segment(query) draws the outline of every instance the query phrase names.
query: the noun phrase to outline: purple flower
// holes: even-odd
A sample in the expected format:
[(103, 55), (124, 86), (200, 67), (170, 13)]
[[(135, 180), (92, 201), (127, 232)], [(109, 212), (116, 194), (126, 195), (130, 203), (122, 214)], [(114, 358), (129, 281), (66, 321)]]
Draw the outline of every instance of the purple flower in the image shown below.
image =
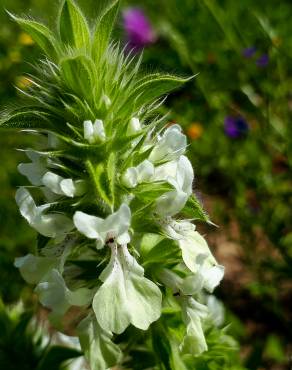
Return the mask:
[(156, 35), (151, 25), (149, 20), (142, 10), (143, 9), (137, 8), (129, 8), (123, 11), (123, 23), (127, 38), (128, 45), (128, 49), (132, 50), (139, 51), (144, 48), (144, 47), (153, 43), (156, 41)]
[(246, 58), (248, 59), (253, 57), (257, 50), (255, 46), (251, 46), (242, 50), (242, 55)]
[(240, 117), (226, 116), (224, 122), (224, 128), (225, 134), (231, 138), (239, 138), (244, 136), (248, 133), (249, 129), (248, 123), (247, 123), (243, 117), (239, 116)]
[(262, 54), (256, 61), (256, 65), (259, 67), (266, 67), (268, 65), (269, 61), (269, 56), (266, 54)]

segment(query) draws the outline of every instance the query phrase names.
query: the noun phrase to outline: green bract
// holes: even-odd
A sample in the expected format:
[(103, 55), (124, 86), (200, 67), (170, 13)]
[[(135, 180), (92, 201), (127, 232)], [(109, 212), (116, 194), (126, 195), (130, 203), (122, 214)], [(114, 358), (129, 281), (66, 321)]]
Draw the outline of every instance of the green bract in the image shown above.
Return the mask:
[[(110, 34), (118, 9), (118, 1), (101, 2), (99, 15), (95, 25), (90, 28), (81, 11), (72, 0), (65, 0), (62, 6), (58, 22), (58, 31), (55, 35), (45, 26), (29, 19), (13, 18), (30, 34), (47, 56), (38, 63), (35, 76), (30, 76), (33, 85), (25, 92), (25, 102), (13, 111), (5, 111), (1, 120), (1, 127), (17, 127), (39, 136), (39, 150), (27, 149), (26, 153), (31, 162), (19, 164), (19, 171), (31, 182), (30, 191), (23, 187), (17, 190), (16, 200), (22, 215), (38, 233), (36, 256), (28, 255), (17, 259), (15, 263), (28, 283), (37, 285), (35, 290), (41, 303), (51, 311), (50, 318), (62, 331), (62, 319), (71, 306), (79, 306), (80, 316), (76, 319), (81, 346), (92, 370), (105, 369), (129, 360), (137, 347), (157, 354), (156, 363), (161, 364), (158, 340), (167, 341), (173, 369), (187, 368), (184, 359), (185, 353), (195, 357), (207, 349), (203, 328), (209, 311), (205, 304), (207, 291), (211, 293), (223, 277), (224, 269), (218, 265), (202, 236), (196, 230), (192, 220), (209, 221), (192, 192), (194, 175), (192, 167), (185, 154), (187, 143), (179, 124), (164, 128), (165, 119), (156, 112), (162, 102), (160, 97), (189, 79), (160, 74), (142, 75), (139, 71), (140, 60), (110, 42)], [(177, 335), (166, 328), (177, 322)]]

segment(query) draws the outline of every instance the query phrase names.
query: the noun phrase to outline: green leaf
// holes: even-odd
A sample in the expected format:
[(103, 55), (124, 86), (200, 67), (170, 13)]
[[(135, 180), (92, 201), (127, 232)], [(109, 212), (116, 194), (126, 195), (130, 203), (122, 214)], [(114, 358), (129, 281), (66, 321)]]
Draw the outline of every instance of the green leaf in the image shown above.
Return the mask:
[(67, 360), (82, 356), (81, 355), (81, 352), (71, 348), (59, 346), (52, 346), (54, 347), (50, 347), (45, 356), (39, 365), (36, 370), (45, 370), (60, 369), (62, 364)]
[(93, 99), (92, 93), (94, 84), (95, 67), (91, 59), (90, 59), (84, 55), (80, 55), (72, 57), (68, 57), (61, 60), (60, 67), (61, 76), (66, 86), (81, 98), (85, 98), (89, 100)]
[(54, 60), (58, 60), (59, 52), (59, 46), (57, 41), (54, 37), (53, 33), (44, 25), (32, 20), (28, 19), (19, 18), (9, 13), (12, 18), (19, 24), (24, 31), (28, 33), (44, 52), (50, 57)]
[(111, 341), (112, 335), (110, 332), (103, 329), (99, 326), (95, 318), (91, 314), (79, 324), (78, 329), (78, 333), (81, 346), (85, 356), (90, 365), (91, 370), (102, 370), (107, 369), (115, 365), (120, 361), (121, 357), (121, 352), (118, 346)]
[(59, 21), (59, 29), (60, 37), (63, 43), (69, 45), (78, 49), (90, 50), (90, 34), (89, 30), (88, 25), (84, 16), (81, 11), (72, 0), (65, 0), (65, 1), (61, 10)]
[(157, 357), (157, 362), (163, 364), (162, 370), (174, 370), (171, 366), (170, 362), (171, 356), (171, 347), (168, 338), (166, 330), (165, 330), (162, 325), (159, 321), (154, 323), (151, 327), (152, 339), (152, 343), (155, 354)]
[(111, 195), (112, 203), (114, 206), (115, 196), (115, 188), (116, 170), (116, 156), (114, 152), (112, 152), (109, 156), (107, 164), (107, 174), (109, 186), (110, 193)]
[(112, 30), (115, 22), (115, 19), (117, 15), (119, 7), (119, 0), (111, 0), (107, 7), (102, 12), (98, 21), (94, 35), (92, 51), (94, 60), (99, 61), (107, 48)]
[(103, 164), (101, 163), (100, 163), (95, 166), (89, 161), (87, 161), (86, 164), (89, 175), (92, 181), (95, 188), (96, 195), (98, 198), (102, 198), (107, 204), (111, 206), (112, 205), (112, 201), (111, 200), (108, 196), (108, 183), (106, 171)]
[(159, 265), (163, 264), (166, 267), (170, 265), (176, 264), (180, 262), (181, 258), (181, 253), (180, 249), (177, 244), (177, 243), (170, 239), (164, 239), (161, 241), (152, 248), (144, 255), (142, 255), (143, 260), (143, 264), (144, 268), (155, 265)]
[(194, 194), (189, 197), (189, 198), (185, 206), (182, 210), (181, 213), (186, 217), (196, 220), (200, 220), (209, 223), (211, 223), (208, 215), (204, 210), (201, 204)]
[(141, 184), (132, 190), (136, 197), (143, 201), (143, 202), (147, 203), (155, 200), (163, 194), (172, 190), (173, 190), (173, 187), (169, 183), (160, 181), (156, 181), (158, 182), (147, 183)]
[(136, 106), (140, 107), (139, 106), (147, 104), (153, 101), (157, 98), (181, 86), (185, 83), (191, 80), (194, 77), (187, 78), (183, 78), (171, 75), (163, 75), (156, 73), (157, 74), (148, 75), (141, 79), (137, 81), (136, 86), (130, 97), (132, 98), (136, 97), (135, 102)]
[(26, 111), (25, 108), (22, 112), (22, 110), (14, 112), (2, 114), (0, 121), (0, 128), (11, 128), (28, 129), (39, 128), (48, 129), (52, 127), (52, 124), (49, 119), (49, 115), (41, 111)]

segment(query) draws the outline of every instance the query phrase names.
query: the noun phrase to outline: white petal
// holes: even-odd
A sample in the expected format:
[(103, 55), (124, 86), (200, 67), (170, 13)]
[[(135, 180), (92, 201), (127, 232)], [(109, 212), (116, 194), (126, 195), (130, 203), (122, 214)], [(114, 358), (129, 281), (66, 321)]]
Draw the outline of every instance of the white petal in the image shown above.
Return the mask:
[(52, 310), (53, 316), (58, 318), (64, 314), (68, 310), (71, 305), (83, 306), (89, 303), (91, 297), (91, 293), (86, 289), (82, 288), (75, 291), (70, 291), (67, 287), (63, 278), (59, 271), (56, 269), (52, 269), (49, 274), (45, 276), (43, 281), (39, 283), (35, 289), (36, 293), (39, 295), (39, 299), (42, 305)]
[(169, 162), (168, 162), (159, 166), (155, 167), (154, 180), (159, 181), (169, 181), (167, 180), (171, 178), (176, 180), (177, 174), (178, 161), (174, 160)]
[(178, 242), (180, 247), (182, 251), (182, 256), (185, 263), (188, 268), (193, 272), (197, 272), (201, 265), (203, 261), (207, 258), (209, 263), (212, 265), (218, 265), (215, 259), (212, 255), (205, 239), (196, 231), (190, 230), (189, 232), (185, 233), (183, 237)]
[(69, 309), (70, 305), (66, 299), (66, 286), (63, 278), (57, 269), (52, 269), (50, 274), (46, 276), (46, 280), (39, 283), (35, 289), (36, 293), (39, 295), (39, 299), (42, 305), (56, 312), (60, 315), (62, 315)]
[(145, 160), (136, 167), (138, 175), (138, 181), (139, 183), (146, 182), (150, 181), (153, 177), (154, 175), (154, 167), (152, 163), (148, 160)]
[(187, 194), (181, 191), (174, 190), (169, 192), (168, 192), (159, 197), (156, 201), (156, 213), (162, 217), (172, 216), (178, 213), (179, 213), (186, 203), (188, 198)]
[(101, 278), (104, 282), (96, 294), (93, 301), (93, 307), (98, 323), (103, 329), (111, 331), (118, 334), (122, 333), (130, 323), (142, 330), (146, 330), (152, 322), (159, 318), (161, 311), (161, 293), (158, 287), (154, 283), (143, 276), (143, 269), (129, 253), (125, 247), (113, 247), (111, 261), (109, 265), (101, 275)]
[(225, 318), (225, 311), (223, 303), (213, 295), (209, 295), (207, 298), (207, 306), (209, 310), (210, 316), (211, 316), (213, 320), (215, 325), (219, 327), (220, 326), (224, 324)]
[(171, 160), (177, 158), (185, 152), (187, 144), (186, 136), (181, 132), (181, 127), (178, 125), (174, 125), (166, 129), (162, 137), (155, 146), (150, 155), (149, 160), (153, 162), (156, 162), (164, 160)]
[(179, 159), (178, 163), (176, 179), (178, 184), (178, 187), (187, 194), (190, 195), (192, 194), (192, 187), (194, 176), (194, 172), (191, 164), (188, 158), (182, 155)]
[[(63, 236), (67, 233), (72, 230), (73, 226), (72, 222), (69, 218), (64, 215), (55, 213), (49, 213), (47, 214), (40, 214), (35, 218), (31, 224), (31, 226), (37, 230), (41, 234), (45, 236), (54, 238)], [(37, 207), (40, 208), (42, 207)]]
[(75, 182), (74, 180), (75, 192), (75, 196), (80, 196), (86, 193), (87, 189), (87, 184), (85, 180), (76, 180)]
[(127, 187), (128, 188), (133, 188), (137, 186), (138, 182), (138, 173), (136, 168), (134, 167), (129, 167), (122, 176), (121, 180), (122, 180), (123, 185)]
[(193, 295), (197, 294), (203, 289), (204, 285), (204, 280), (203, 276), (199, 273), (195, 273), (194, 275), (191, 275), (182, 280), (181, 285), (181, 291), (186, 295)]
[(21, 214), (29, 223), (32, 223), (35, 218), (38, 214), (38, 211), (34, 201), (30, 194), (25, 188), (22, 187), (17, 190), (15, 198)]
[(100, 141), (104, 141), (106, 138), (105, 130), (104, 128), (103, 121), (98, 119), (97, 118), (93, 124), (92, 121), (88, 120), (84, 121), (83, 125), (84, 129), (84, 137), (91, 145)]
[(199, 355), (200, 354), (208, 349), (203, 330), (202, 325), (202, 320), (206, 318), (208, 314), (208, 310), (207, 307), (199, 303), (192, 298), (186, 298), (183, 303), (182, 307), (183, 319), (187, 327), (185, 336), (181, 345), (180, 348), (183, 354)]
[(87, 214), (79, 211), (78, 211), (74, 214), (73, 218), (74, 224), (80, 233), (84, 234), (86, 237), (94, 239), (100, 239), (101, 237), (100, 232), (100, 228), (103, 222), (103, 219), (93, 216)]
[(42, 185), (42, 177), (46, 171), (46, 170), (45, 166), (41, 163), (34, 162), (36, 163), (20, 163), (17, 168), (19, 172), (23, 175), (27, 177), (31, 184), (37, 186)]
[(127, 129), (127, 136), (133, 135), (140, 131), (142, 128), (141, 124), (139, 120), (139, 119), (134, 117), (130, 120), (129, 125)]
[(120, 334), (125, 330), (130, 323), (130, 317), (127, 302), (127, 298), (125, 284), (125, 278), (121, 263), (117, 256), (117, 248), (113, 248), (112, 253), (111, 260), (109, 264), (101, 274), (100, 279), (104, 282), (97, 292), (93, 299), (92, 306), (99, 324), (104, 330)]
[(94, 136), (96, 141), (100, 140), (103, 141), (106, 139), (106, 136), (103, 121), (98, 119), (96, 119), (93, 125), (94, 132)]
[(126, 232), (122, 234), (117, 237), (117, 243), (120, 245), (128, 244), (129, 243), (131, 239), (130, 240), (130, 236), (128, 232)]
[(63, 179), (60, 183), (60, 187), (63, 194), (69, 197), (74, 197), (76, 190), (75, 185), (72, 179)]
[(84, 133), (84, 137), (90, 144), (94, 143), (94, 131), (92, 121), (88, 120), (87, 120), (83, 122)]
[(31, 284), (36, 284), (40, 282), (40, 281), (48, 272), (53, 266), (56, 267), (59, 263), (58, 259), (54, 258), (46, 257), (40, 257), (29, 254), (23, 257), (16, 258), (14, 263), (15, 267), (19, 268), (21, 274), (25, 281)]
[(131, 217), (131, 213), (130, 209), (127, 205), (123, 203), (118, 210), (118, 211), (108, 216), (104, 221), (102, 225), (102, 231), (106, 233), (112, 233), (114, 237), (118, 237), (126, 232), (128, 232), (128, 230), (130, 226)]
[(60, 236), (66, 233), (72, 229), (73, 225), (70, 219), (64, 215), (60, 214), (52, 213), (45, 214), (43, 213), (50, 205), (44, 205), (36, 207), (35, 203), (29, 192), (24, 188), (19, 188), (16, 193), (16, 201), (19, 207), (21, 215), (28, 221), (30, 225), (34, 228), (41, 234), (45, 236), (51, 237), (55, 237)]
[(43, 185), (44, 185), (49, 188), (52, 192), (56, 194), (63, 195), (64, 193), (62, 189), (61, 188), (60, 184), (64, 179), (64, 178), (52, 172), (48, 172), (43, 176), (42, 181)]
[(209, 265), (205, 266), (203, 265), (199, 272), (202, 276), (204, 280), (204, 287), (208, 292), (212, 293), (214, 290), (220, 283), (223, 278), (224, 274), (224, 267), (220, 265), (216, 265), (212, 266)]

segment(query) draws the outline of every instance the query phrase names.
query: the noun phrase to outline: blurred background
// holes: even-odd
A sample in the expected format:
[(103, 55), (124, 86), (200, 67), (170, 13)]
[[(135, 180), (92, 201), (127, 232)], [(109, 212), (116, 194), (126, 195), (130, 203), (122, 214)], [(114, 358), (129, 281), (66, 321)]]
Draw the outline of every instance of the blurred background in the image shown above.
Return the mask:
[[(292, 4), (290, 0), (242, 1), (222, 0), (123, 0), (114, 38), (125, 45), (125, 53), (132, 49), (138, 56), (144, 49), (143, 64), (145, 70), (160, 70), (185, 76), (195, 75), (195, 78), (178, 91), (170, 95), (161, 110), (163, 114), (169, 111), (169, 124), (177, 122), (183, 126), (190, 143), (188, 153), (195, 170), (195, 191), (217, 227), (200, 226), (220, 263), (226, 266), (225, 280), (215, 294), (225, 305), (225, 324), (229, 324), (228, 332), (239, 344), (238, 369), (273, 370), (291, 369), (292, 363), (292, 294), (292, 211), (292, 124), (292, 30), (291, 26)], [(15, 188), (25, 181), (17, 171), (17, 165), (25, 156), (15, 149), (33, 146), (32, 140), (24, 134), (1, 130), (0, 138), (1, 169), (0, 174), (0, 295), (3, 303), (0, 307), (0, 364), (4, 364), (5, 351), (4, 335), (12, 335), (16, 326), (29, 321), (33, 312), (39, 311), (35, 299), (13, 265), (14, 258), (34, 250), (35, 234), (20, 217), (14, 201)], [(58, 1), (34, 0), (0, 0), (0, 107), (11, 105), (18, 96), (17, 87), (25, 88), (29, 83), (25, 76), (41, 56), (32, 39), (10, 20), (5, 9), (18, 14), (26, 14), (48, 22), (53, 28)], [(96, 4), (94, 0), (77, 1), (93, 20)], [(28, 338), (33, 344), (28, 350), (35, 362), (42, 353), (34, 347), (36, 339)], [(21, 300), (26, 304), (15, 313), (10, 307)], [(5, 366), (5, 370), (20, 368), (15, 365)], [(24, 369), (34, 369), (32, 363)], [(23, 360), (19, 356), (19, 364), (23, 365)]]

